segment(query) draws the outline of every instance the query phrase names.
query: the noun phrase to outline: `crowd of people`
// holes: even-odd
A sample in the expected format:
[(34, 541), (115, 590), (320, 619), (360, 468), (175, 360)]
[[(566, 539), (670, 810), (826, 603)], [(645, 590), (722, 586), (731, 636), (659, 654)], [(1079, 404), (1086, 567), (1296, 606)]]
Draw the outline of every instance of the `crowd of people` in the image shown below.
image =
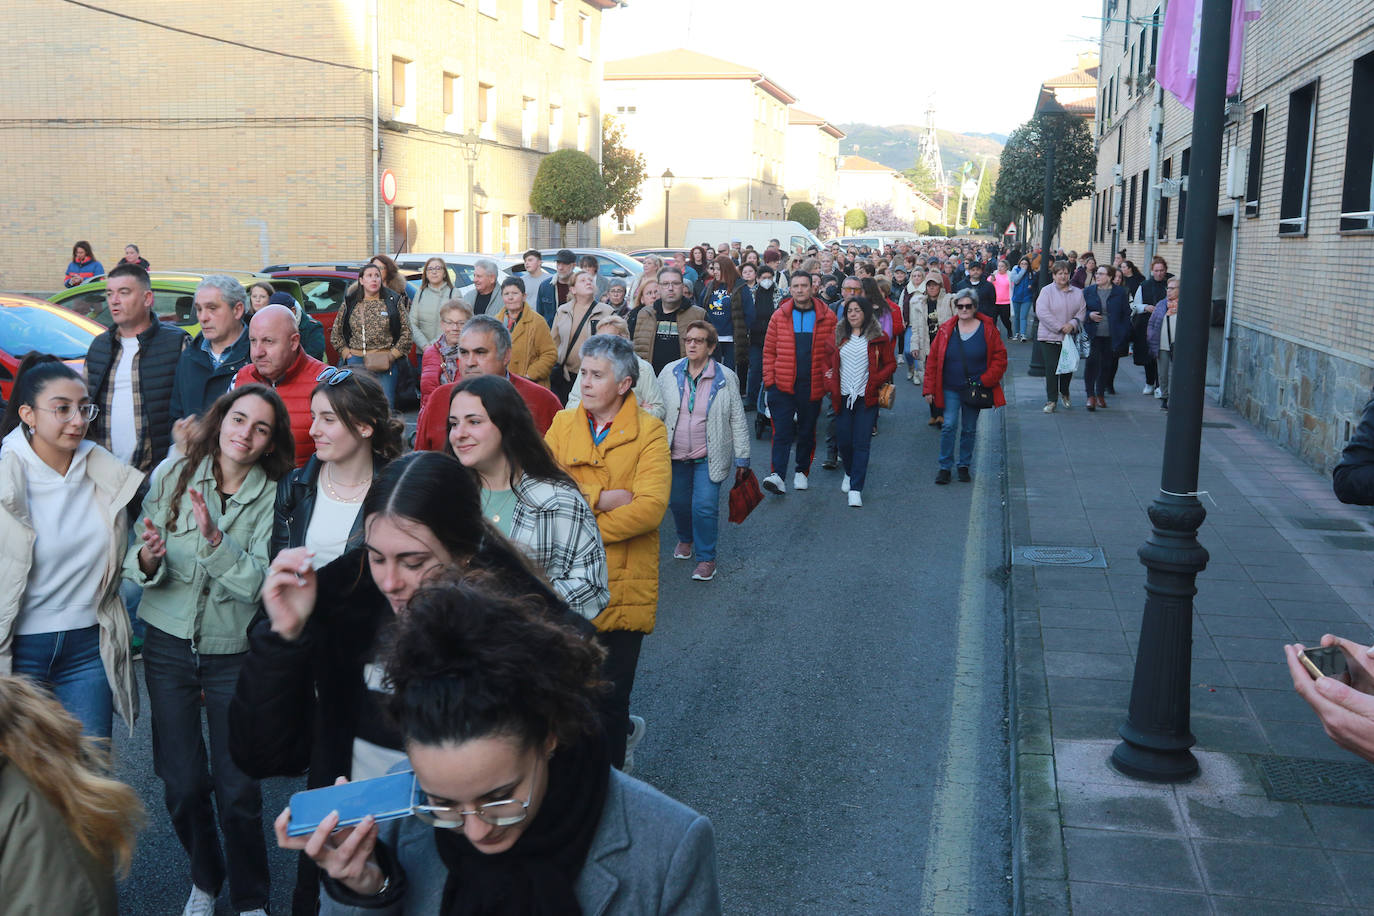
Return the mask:
[[(898, 364), (922, 394), (941, 439), (935, 484), (970, 481), (979, 411), (1003, 405), (1008, 349), (1034, 332), (1048, 367), (1084, 340), (1088, 410), (1106, 407), (1119, 357), (1132, 350), (1166, 400), (1177, 281), (1158, 258), (1147, 280), (1130, 263), (1097, 266), (1091, 254), (1053, 258), (1051, 283), (1039, 289), (1040, 256), (968, 240), (929, 240), (884, 247), (791, 251), (726, 243), (653, 258), (633, 284), (598, 277), (596, 259), (558, 251), (553, 272), (527, 251), (525, 276), (502, 279), (494, 262), (478, 262), (472, 286), (456, 290), (441, 259), (427, 261), (412, 299), (393, 259), (379, 254), (361, 267), (329, 334), (338, 363), (324, 363), (324, 329), (286, 297), (222, 274), (204, 278), (194, 295), (197, 335), (157, 319), (145, 262), (134, 245), (105, 276), (112, 327), (93, 341), (82, 375), (58, 358), (31, 353), (20, 366), (0, 429), (0, 540), (10, 558), (0, 644), (11, 672), (48, 689), (56, 703), (0, 680), (0, 711), (22, 704), (62, 724), (66, 747), (111, 737), (115, 712), (130, 730), (139, 711), (133, 661), (141, 654), (152, 722), (153, 756), (171, 825), (187, 854), (191, 887), (184, 914), (209, 914), (224, 886), (236, 913), (263, 914), (270, 899), (260, 780), (304, 773), (311, 789), (411, 769), (426, 799), (407, 820), (289, 837), (287, 811), (275, 823), (279, 846), (301, 851), (292, 908), (299, 914), (391, 906), (390, 912), (488, 912), (501, 894), (514, 895), (511, 912), (560, 912), (607, 903), (591, 865), (621, 882), (608, 912), (719, 910), (710, 821), (625, 775), (648, 726), (630, 703), (643, 637), (654, 631), (660, 579), (659, 528), (670, 513), (677, 536), (671, 558), (692, 563), (691, 581), (717, 578), (721, 488), (750, 474), (750, 417), (772, 443), (762, 488), (778, 497), (810, 487), (818, 438), (848, 506), (862, 508), (881, 411), (894, 403)], [(128, 827), (83, 832), (97, 867), (70, 892), (112, 901), (112, 875), (133, 853)], [(15, 726), (0, 717), (0, 805), (10, 780), (46, 796), (51, 785), (7, 752)], [(105, 775), (98, 750), (80, 750), (68, 778), (104, 788), (132, 823), (139, 811)], [(412, 443), (394, 407), (398, 385), (413, 372), (422, 398)], [(1047, 412), (1069, 405), (1069, 373), (1047, 372)], [(103, 271), (87, 242), (76, 243), (69, 279)], [(49, 828), (86, 829), (60, 798)]]

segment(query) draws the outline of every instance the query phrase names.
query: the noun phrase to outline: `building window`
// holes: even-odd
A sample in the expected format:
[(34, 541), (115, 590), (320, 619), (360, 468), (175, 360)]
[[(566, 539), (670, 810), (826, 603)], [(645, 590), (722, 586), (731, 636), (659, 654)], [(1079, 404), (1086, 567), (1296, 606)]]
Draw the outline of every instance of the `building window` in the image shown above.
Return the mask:
[(462, 116), (463, 110), (462, 81), (460, 76), (445, 72), (442, 77), (442, 99), (444, 119), (444, 130), (460, 134), (464, 129)]
[(1179, 177), (1181, 182), (1178, 193), (1179, 204), (1176, 227), (1175, 239), (1181, 241), (1184, 237), (1184, 229), (1187, 201), (1187, 182), (1189, 170), (1191, 151), (1190, 147), (1181, 151)]
[(1354, 113), (1364, 109), (1374, 92), (1374, 54), (1367, 54), (1353, 62), (1352, 89), (1343, 184), (1340, 228), (1343, 232), (1374, 229), (1374, 126), (1368, 117), (1356, 117)]
[(590, 142), (590, 117), (585, 114), (579, 114), (577, 124), (577, 147), (579, 151), (586, 152), (590, 152), (591, 143)]
[(490, 84), (479, 82), (477, 96), (477, 118), (479, 134), (484, 138), (490, 139), (492, 135), (491, 115), (494, 104), (494, 87)]
[(491, 213), (484, 211), (477, 211), (477, 234), (475, 251), (480, 252), (490, 251), (489, 243), (491, 238)]
[(526, 148), (533, 148), (537, 118), (537, 108), (535, 99), (523, 96), (521, 112), (521, 145)]
[(563, 131), (563, 115), (561, 106), (550, 105), (549, 113), (548, 152), (556, 152), (560, 147)]
[(412, 207), (393, 207), (393, 233), (391, 246), (393, 250), (401, 252), (413, 249), (409, 235), (410, 219)]
[(1315, 81), (1290, 93), (1288, 121), (1280, 205), (1279, 235), (1306, 235), (1314, 142), (1316, 87)]
[(1134, 241), (1135, 237), (1136, 203), (1136, 196), (1138, 181), (1138, 176), (1133, 175), (1130, 179), (1129, 186), (1130, 190), (1126, 202), (1128, 210), (1125, 228), (1125, 237), (1128, 242)]
[(1252, 115), (1250, 143), (1247, 161), (1245, 216), (1251, 218), (1258, 217), (1261, 193), (1264, 152), (1266, 109), (1261, 108)]
[(444, 251), (459, 251), (457, 230), (460, 225), (460, 210), (443, 210), (443, 225)]
[(393, 108), (392, 119), (411, 122), (416, 121), (416, 105), (414, 81), (414, 63), (403, 58), (392, 56), (392, 102)]
[(478, 10), (483, 14), (492, 18), (496, 18), (498, 14), (498, 0), (478, 0)]
[(1171, 180), (1172, 166), (1172, 158), (1165, 158), (1161, 165), (1159, 205), (1156, 227), (1156, 239), (1163, 240), (1167, 238), (1167, 230), (1169, 222), (1170, 204), (1170, 198), (1163, 193)]
[(563, 18), (563, 0), (548, 0), (549, 6), (549, 38), (551, 43), (559, 48), (564, 47), (565, 41)]
[(503, 250), (507, 252), (515, 252), (520, 250), (519, 239), (519, 229), (516, 215), (510, 214), (503, 214), (501, 218)]
[(525, 32), (537, 37), (539, 33), (539, 21), (543, 0), (522, 0), (522, 27)]
[(1147, 239), (1147, 214), (1149, 197), (1150, 177), (1149, 169), (1145, 169), (1141, 174), (1139, 205), (1139, 220), (1137, 238), (1142, 242)]
[(592, 33), (590, 17), (584, 13), (578, 13), (578, 50), (581, 57), (590, 60), (592, 53)]
[(633, 214), (628, 214), (624, 217), (615, 219), (613, 229), (613, 234), (631, 234), (636, 231), (634, 218)]
[(1149, 63), (1150, 70), (1152, 77), (1157, 63), (1157, 58), (1160, 27), (1160, 13), (1157, 7), (1151, 18), (1150, 58)]

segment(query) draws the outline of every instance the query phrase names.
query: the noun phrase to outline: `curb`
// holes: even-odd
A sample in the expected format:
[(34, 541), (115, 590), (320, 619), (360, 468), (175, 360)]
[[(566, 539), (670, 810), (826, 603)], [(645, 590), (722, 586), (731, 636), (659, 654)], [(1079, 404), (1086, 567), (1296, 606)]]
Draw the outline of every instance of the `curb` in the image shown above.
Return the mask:
[[(1008, 565), (1007, 589), (1007, 668), (1012, 837), (1012, 913), (1038, 916), (1071, 913), (1054, 756), (1039, 603), (1033, 570), (1029, 567)], [(1023, 463), (1019, 459), (1021, 434), (1018, 414), (1011, 403), (1001, 411), (1006, 471), (1004, 478), (1005, 533), (1008, 564), (1012, 546), (1031, 544)]]

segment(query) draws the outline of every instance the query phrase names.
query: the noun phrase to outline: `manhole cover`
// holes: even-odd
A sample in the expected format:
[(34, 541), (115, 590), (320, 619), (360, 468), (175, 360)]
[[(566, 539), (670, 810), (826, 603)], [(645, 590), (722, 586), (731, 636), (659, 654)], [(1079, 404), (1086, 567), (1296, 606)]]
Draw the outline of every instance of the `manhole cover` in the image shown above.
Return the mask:
[(1299, 526), (1305, 529), (1314, 530), (1365, 532), (1366, 528), (1355, 520), (1339, 518), (1315, 517), (1295, 517), (1290, 519)]
[(1204, 421), (1200, 424), (1203, 428), (1226, 429), (1232, 429), (1236, 428), (1235, 424), (1218, 421)]
[(1374, 767), (1367, 763), (1264, 755), (1251, 755), (1260, 770), (1267, 796), (1273, 800), (1364, 807), (1374, 807)]
[(1026, 546), (1013, 548), (1012, 557), (1012, 565), (1106, 568), (1105, 557), (1100, 548), (1086, 548), (1059, 546)]
[(1324, 535), (1324, 540), (1338, 548), (1348, 550), (1367, 551), (1374, 550), (1374, 535)]

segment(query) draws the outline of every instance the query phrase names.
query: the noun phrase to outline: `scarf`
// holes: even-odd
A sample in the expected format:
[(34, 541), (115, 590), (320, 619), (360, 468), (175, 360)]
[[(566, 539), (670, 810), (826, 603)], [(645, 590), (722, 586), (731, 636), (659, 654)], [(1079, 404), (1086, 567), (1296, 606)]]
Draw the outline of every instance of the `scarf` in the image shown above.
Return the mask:
[(509, 851), (488, 856), (475, 850), (460, 829), (434, 829), (436, 849), (448, 872), (439, 912), (444, 916), (564, 916), (583, 913), (574, 892), (604, 808), (610, 777), (609, 749), (604, 735), (599, 732), (570, 748), (559, 748), (550, 761), (547, 791), (536, 816)]
[(459, 353), (459, 344), (450, 346), (444, 343), (441, 336), (438, 346), (441, 359), (440, 378), (440, 384), (448, 384), (457, 380), (459, 374), (457, 364)]

